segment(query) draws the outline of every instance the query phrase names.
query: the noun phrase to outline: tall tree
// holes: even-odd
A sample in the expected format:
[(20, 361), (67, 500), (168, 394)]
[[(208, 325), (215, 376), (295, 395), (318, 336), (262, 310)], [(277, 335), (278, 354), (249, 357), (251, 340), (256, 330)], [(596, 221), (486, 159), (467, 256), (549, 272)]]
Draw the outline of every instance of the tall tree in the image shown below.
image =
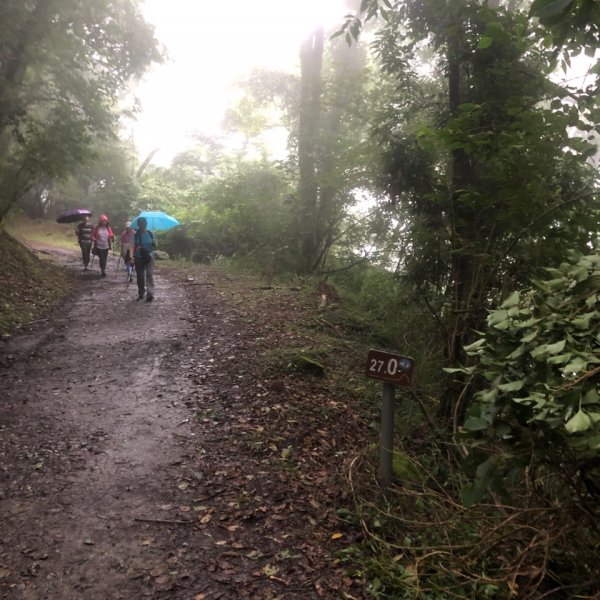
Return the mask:
[[(391, 4), (365, 0), (361, 5), (367, 17), (380, 13), (384, 17), (375, 41), (383, 71), (397, 81), (397, 96), (388, 110), (396, 125), (375, 130), (382, 148), (383, 180), (410, 223), (409, 248), (420, 260), (407, 261), (405, 269), (435, 311), (444, 336), (447, 360), (452, 366), (466, 359), (462, 348), (484, 321), (489, 303), (532, 274), (535, 268), (562, 259), (567, 246), (585, 247), (598, 223), (589, 210), (594, 196), (593, 175), (585, 160), (595, 150), (585, 137), (571, 135), (573, 127), (589, 131), (590, 99), (578, 105), (573, 103), (571, 92), (547, 79), (553, 64), (551, 51), (543, 51), (532, 34), (526, 13), (507, 11), (496, 3), (473, 0), (407, 0)], [(423, 64), (417, 59), (422, 50), (433, 51), (433, 73), (442, 75), (440, 102), (420, 98), (410, 86), (426, 77), (418, 73)], [(361, 24), (355, 18), (344, 25), (349, 36), (356, 32)], [(446, 413), (454, 412), (453, 395), (447, 394)], [(415, 116), (422, 126), (414, 128)]]
[(309, 272), (313, 269), (315, 259), (318, 252), (318, 186), (316, 174), (317, 166), (318, 138), (321, 112), (322, 66), (324, 46), (324, 29), (318, 29), (312, 33), (302, 45), (300, 53), (301, 67), (301, 78), (298, 141), (298, 155), (299, 177), (298, 189), (300, 246), (302, 263), (301, 270)]
[(10, 207), (40, 176), (60, 177), (90, 156), (89, 149), (94, 137), (111, 135), (116, 131), (117, 120), (116, 101), (132, 79), (140, 76), (151, 62), (161, 60), (152, 28), (140, 16), (136, 0), (5, 0), (0, 7), (0, 220)]

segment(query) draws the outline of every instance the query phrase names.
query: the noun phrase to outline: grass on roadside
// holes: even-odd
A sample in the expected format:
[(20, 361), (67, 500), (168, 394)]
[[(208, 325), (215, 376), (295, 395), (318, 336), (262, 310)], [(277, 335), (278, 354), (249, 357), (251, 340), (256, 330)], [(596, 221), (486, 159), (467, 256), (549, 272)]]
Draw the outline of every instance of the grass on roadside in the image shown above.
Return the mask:
[(11, 216), (3, 223), (6, 231), (17, 240), (25, 244), (38, 244), (51, 247), (69, 250), (78, 249), (77, 240), (75, 234), (76, 224), (59, 224), (53, 221), (39, 219), (33, 220), (17, 216)]

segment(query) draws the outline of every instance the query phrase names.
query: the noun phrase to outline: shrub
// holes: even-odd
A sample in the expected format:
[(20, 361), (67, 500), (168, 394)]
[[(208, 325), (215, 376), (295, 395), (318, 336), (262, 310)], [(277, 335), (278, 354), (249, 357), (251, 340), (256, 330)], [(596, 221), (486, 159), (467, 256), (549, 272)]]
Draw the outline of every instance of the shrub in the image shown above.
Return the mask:
[(557, 269), (547, 269), (550, 278), (534, 281), (529, 289), (514, 292), (498, 309), (490, 313), (487, 319), (487, 329), (479, 340), (464, 349), (478, 363), (465, 371), (484, 378), (485, 386), (475, 396), (464, 425), (465, 434), (472, 444), (467, 464), (474, 479), (464, 498), (469, 502), (479, 500), (490, 485), (502, 493), (501, 474), (515, 467), (527, 468), (530, 473), (542, 465), (549, 472), (557, 473), (573, 487), (589, 494), (600, 495), (600, 490), (591, 473), (600, 469), (600, 255), (573, 255)]

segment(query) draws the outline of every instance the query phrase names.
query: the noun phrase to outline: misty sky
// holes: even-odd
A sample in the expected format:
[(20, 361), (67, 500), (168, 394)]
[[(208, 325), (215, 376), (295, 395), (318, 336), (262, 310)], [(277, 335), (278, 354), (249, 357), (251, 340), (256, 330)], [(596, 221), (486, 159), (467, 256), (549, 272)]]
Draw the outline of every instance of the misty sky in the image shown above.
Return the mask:
[(135, 91), (142, 104), (142, 111), (133, 127), (134, 139), (142, 159), (152, 148), (161, 147), (153, 162), (167, 164), (174, 154), (191, 144), (188, 133), (194, 130), (209, 134), (217, 133), (235, 82), (256, 67), (295, 72), (299, 63), (298, 54), (301, 41), (319, 24), (333, 28), (343, 22), (343, 17), (348, 11), (344, 0), (230, 0), (223, 2), (212, 0), (144, 0), (143, 11), (146, 19), (155, 26), (157, 36), (169, 54), (168, 62), (148, 73)]

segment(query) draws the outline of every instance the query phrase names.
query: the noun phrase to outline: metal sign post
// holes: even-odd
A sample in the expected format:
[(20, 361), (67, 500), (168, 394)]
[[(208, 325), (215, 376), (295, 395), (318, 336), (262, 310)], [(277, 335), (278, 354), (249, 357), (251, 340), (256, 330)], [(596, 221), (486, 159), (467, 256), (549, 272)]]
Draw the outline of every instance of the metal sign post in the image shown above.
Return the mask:
[(367, 377), (382, 380), (383, 384), (383, 398), (381, 416), (379, 478), (383, 486), (387, 487), (393, 480), (393, 454), (395, 407), (395, 389), (396, 385), (405, 386), (410, 385), (414, 368), (414, 359), (385, 352), (373, 350), (368, 353), (366, 372)]
[(379, 461), (379, 469), (378, 473), (379, 479), (387, 485), (393, 480), (393, 452), (394, 432), (395, 410), (395, 386), (391, 383), (383, 382), (383, 397), (381, 415), (380, 444)]

